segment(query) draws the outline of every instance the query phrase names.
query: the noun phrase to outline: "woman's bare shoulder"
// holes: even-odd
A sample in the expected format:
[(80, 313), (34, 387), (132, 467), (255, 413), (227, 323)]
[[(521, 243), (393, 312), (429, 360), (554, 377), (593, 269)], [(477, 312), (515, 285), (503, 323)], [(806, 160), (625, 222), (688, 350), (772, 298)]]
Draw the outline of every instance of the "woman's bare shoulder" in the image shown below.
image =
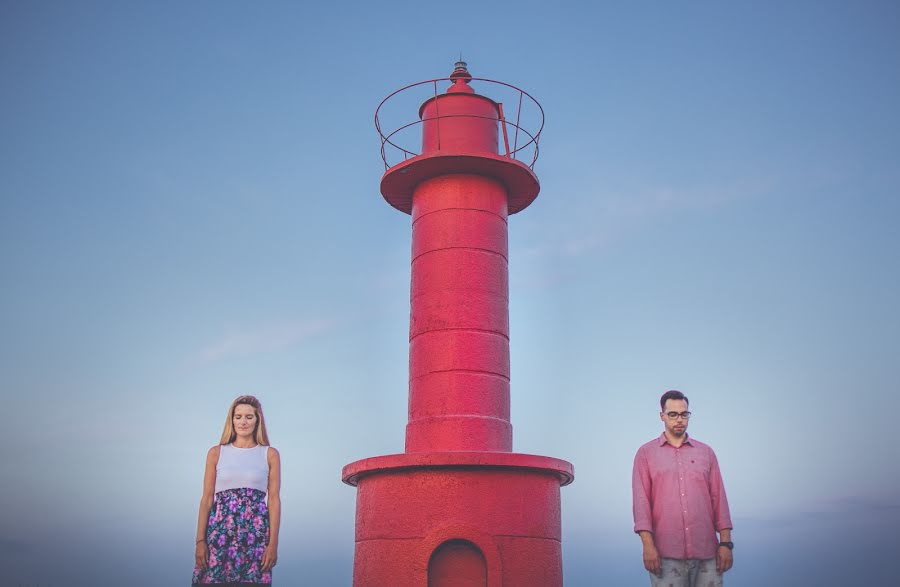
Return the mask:
[(207, 454), (207, 461), (213, 461), (217, 462), (220, 452), (221, 445), (217, 444), (217, 445), (212, 446), (209, 450)]

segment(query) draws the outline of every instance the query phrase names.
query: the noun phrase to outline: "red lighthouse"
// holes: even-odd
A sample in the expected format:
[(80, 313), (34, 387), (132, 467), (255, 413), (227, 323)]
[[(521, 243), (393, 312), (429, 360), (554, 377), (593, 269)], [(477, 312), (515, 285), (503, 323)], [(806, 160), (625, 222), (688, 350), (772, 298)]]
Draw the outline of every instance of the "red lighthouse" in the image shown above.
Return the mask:
[[(409, 343), (409, 412), (405, 453), (364, 459), (343, 467), (343, 482), (357, 487), (356, 540), (353, 583), (355, 587), (531, 587), (562, 586), (560, 487), (573, 481), (573, 465), (559, 459), (511, 452), (507, 217), (526, 208), (537, 196), (540, 184), (532, 170), (543, 120), (541, 112), (538, 128), (529, 130), (520, 121), (524, 102), (541, 108), (530, 95), (508, 84), (471, 77), (464, 62), (458, 62), (450, 78), (426, 81), (398, 90), (379, 105), (415, 88), (434, 88), (419, 109), (419, 120), (398, 129), (421, 126), (421, 152), (401, 147), (395, 131), (386, 133), (376, 112), (386, 169), (380, 190), (390, 205), (412, 216), (411, 305)], [(473, 85), (513, 92), (518, 99), (514, 122), (506, 118), (502, 103), (475, 92)], [(389, 152), (401, 153), (403, 160), (391, 166)], [(519, 160), (524, 152), (534, 153), (529, 165)], [(437, 88), (445, 80), (451, 83), (444, 93)]]

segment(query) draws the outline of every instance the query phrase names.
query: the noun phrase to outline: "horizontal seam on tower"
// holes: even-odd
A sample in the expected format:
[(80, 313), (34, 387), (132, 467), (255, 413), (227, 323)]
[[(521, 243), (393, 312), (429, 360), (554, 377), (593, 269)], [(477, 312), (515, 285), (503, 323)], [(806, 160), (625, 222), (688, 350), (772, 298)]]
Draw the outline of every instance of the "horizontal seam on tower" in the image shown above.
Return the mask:
[[(474, 417), (488, 418), (474, 413), (460, 413), (455, 412), (451, 413), (431, 416), (414, 417), (410, 416), (407, 423), (417, 422), (421, 422), (425, 420), (438, 420), (448, 418), (476, 418)], [(510, 427), (510, 431), (512, 428), (512, 424), (509, 418), (498, 417), (494, 416), (489, 418), (503, 422)]]
[(490, 420), (496, 420), (502, 422), (511, 426), (511, 423), (509, 419), (500, 418), (495, 416), (488, 416), (477, 414), (455, 413), (451, 413), (447, 414), (443, 414), (438, 416), (431, 416), (420, 418), (410, 418), (408, 422), (435, 421), (453, 417), (458, 418), (474, 418)]
[(543, 540), (561, 543), (561, 539), (551, 538), (539, 536), (524, 535), (506, 534), (495, 534), (494, 537), (501, 537), (524, 538), (538, 540)]
[(436, 332), (449, 331), (453, 331), (457, 332), (461, 331), (468, 332), (476, 332), (488, 334), (497, 335), (509, 341), (509, 336), (501, 332), (491, 330), (472, 328), (459, 327), (457, 328), (440, 328), (425, 330), (409, 338), (409, 342), (411, 342), (416, 338), (423, 335)]
[(458, 210), (480, 212), (492, 215), (500, 219), (508, 225), (508, 219), (492, 211), (475, 208), (469, 208), (453, 207), (451, 208), (443, 208), (426, 213), (419, 216), (413, 221), (411, 226), (413, 226), (421, 219), (432, 214), (450, 210)]
[[(416, 540), (424, 540), (424, 536), (415, 535), (413, 536), (405, 536), (401, 537), (389, 536), (380, 536), (368, 538), (356, 539), (355, 542), (382, 541)], [(508, 534), (496, 534), (492, 536), (499, 537), (522, 538), (538, 540), (543, 540), (561, 543), (560, 539), (537, 536)], [(435, 468), (456, 468), (454, 467), (436, 466)], [(501, 466), (497, 468), (505, 468)]]
[(495, 251), (479, 247), (457, 246), (450, 246), (448, 247), (444, 247), (432, 249), (422, 252), (411, 259), (411, 264), (412, 264), (421, 257), (430, 253), (441, 251), (457, 249), (460, 250), (470, 250), (484, 252), (492, 254), (501, 257), (508, 263), (508, 256)]
[[(483, 288), (474, 288), (469, 287), (465, 288), (443, 288), (436, 290), (427, 290), (424, 292), (414, 295), (410, 295), (411, 301), (417, 298), (431, 293), (438, 292), (452, 291), (455, 292), (467, 292), (478, 291), (494, 293), (496, 292), (494, 290)], [(509, 299), (508, 294), (499, 296), (502, 299), (508, 302)]]
[(354, 542), (381, 541), (386, 541), (409, 540), (416, 540), (418, 541), (424, 539), (424, 536), (420, 536), (416, 536), (404, 537), (381, 537), (381, 536), (370, 538), (358, 539)]
[(409, 378), (409, 382), (413, 381), (432, 374), (441, 373), (458, 373), (475, 374), (491, 376), (503, 379), (504, 380), (509, 381), (510, 377), (497, 372), (472, 369), (442, 369), (440, 370), (435, 370), (412, 377)]

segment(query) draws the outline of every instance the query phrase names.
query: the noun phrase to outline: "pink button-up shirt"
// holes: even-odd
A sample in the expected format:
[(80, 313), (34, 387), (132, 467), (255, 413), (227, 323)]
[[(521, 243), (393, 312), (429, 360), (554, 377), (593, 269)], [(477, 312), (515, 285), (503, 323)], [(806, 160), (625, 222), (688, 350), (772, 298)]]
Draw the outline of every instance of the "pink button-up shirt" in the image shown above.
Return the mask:
[(718, 543), (716, 531), (732, 528), (725, 490), (716, 456), (710, 446), (688, 437), (678, 449), (672, 446), (664, 434), (640, 447), (635, 457), (633, 472), (633, 498), (634, 532), (649, 531), (653, 533), (655, 545), (661, 557), (680, 559), (709, 559), (715, 557)]

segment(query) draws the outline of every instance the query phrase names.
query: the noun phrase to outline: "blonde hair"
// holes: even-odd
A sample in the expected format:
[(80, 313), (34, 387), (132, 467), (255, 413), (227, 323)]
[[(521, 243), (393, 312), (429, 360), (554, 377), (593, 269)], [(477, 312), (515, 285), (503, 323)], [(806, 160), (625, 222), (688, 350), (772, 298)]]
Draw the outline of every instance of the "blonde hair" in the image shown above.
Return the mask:
[(268, 446), (269, 442), (261, 403), (257, 398), (251, 395), (243, 395), (236, 398), (232, 403), (228, 411), (223, 432), (220, 441), (222, 445), (232, 443), (236, 438), (236, 432), (233, 425), (233, 420), (235, 408), (239, 405), (243, 404), (251, 406), (254, 409), (257, 416), (257, 422), (254, 431), (254, 440), (258, 445)]

